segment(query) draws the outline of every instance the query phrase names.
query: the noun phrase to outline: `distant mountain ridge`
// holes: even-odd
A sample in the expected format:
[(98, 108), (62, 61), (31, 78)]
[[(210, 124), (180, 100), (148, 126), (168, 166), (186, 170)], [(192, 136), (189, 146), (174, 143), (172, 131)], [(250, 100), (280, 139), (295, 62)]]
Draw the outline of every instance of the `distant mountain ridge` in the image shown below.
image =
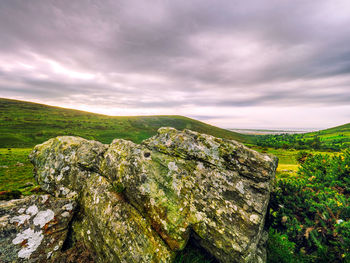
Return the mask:
[(137, 143), (156, 134), (157, 129), (161, 127), (168, 126), (181, 130), (185, 128), (223, 138), (236, 140), (241, 142), (250, 143), (250, 137), (249, 136), (223, 129), (186, 117), (175, 115), (143, 116), (124, 116), (116, 117), (76, 110), (57, 107), (24, 101), (0, 98), (0, 147), (32, 147), (49, 139), (61, 135), (66, 135), (79, 136), (87, 139), (99, 141), (103, 143), (110, 143), (113, 139), (118, 138), (127, 139)]

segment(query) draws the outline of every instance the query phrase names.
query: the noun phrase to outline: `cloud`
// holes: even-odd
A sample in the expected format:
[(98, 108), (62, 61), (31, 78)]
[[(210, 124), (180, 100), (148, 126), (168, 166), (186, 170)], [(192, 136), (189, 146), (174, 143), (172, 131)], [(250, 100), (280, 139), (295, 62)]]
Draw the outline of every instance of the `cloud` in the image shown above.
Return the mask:
[[(17, 98), (87, 109), (95, 107), (96, 111), (120, 114), (179, 114), (193, 116), (210, 121), (229, 120), (221, 111), (225, 108), (230, 113), (232, 122), (240, 126), (244, 118), (254, 119), (254, 110), (265, 111), (265, 124), (278, 122), (267, 108), (298, 108), (311, 114), (318, 114), (311, 109), (319, 109), (320, 113), (331, 107), (350, 105), (349, 87), (350, 81), (350, 3), (344, 0), (328, 1), (250, 1), (206, 0), (184, 1), (151, 0), (146, 3), (134, 0), (106, 1), (54, 1), (40, 0), (33, 2), (13, 0), (0, 2), (0, 31), (2, 35), (0, 43), (0, 95), (4, 97)], [(240, 108), (245, 115), (239, 118), (234, 114)], [(292, 125), (299, 126), (297, 118)], [(347, 122), (345, 117), (339, 121)]]

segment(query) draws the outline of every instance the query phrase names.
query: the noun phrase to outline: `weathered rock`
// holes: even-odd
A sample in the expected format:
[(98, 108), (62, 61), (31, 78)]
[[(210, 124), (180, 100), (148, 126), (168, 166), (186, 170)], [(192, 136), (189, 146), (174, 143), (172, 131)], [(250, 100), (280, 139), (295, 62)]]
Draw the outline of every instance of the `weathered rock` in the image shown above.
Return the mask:
[(184, 248), (192, 232), (200, 244), (204, 248), (222, 262), (265, 262), (264, 244), (266, 240), (263, 227), (271, 186), (277, 164), (277, 158), (258, 153), (236, 142), (185, 130), (181, 132), (171, 128), (161, 128), (157, 135), (145, 141), (140, 145), (124, 140), (115, 140), (108, 146), (95, 142), (73, 137), (58, 137), (36, 147), (31, 155), (32, 160), (36, 168), (36, 175), (43, 188), (57, 196), (75, 197), (81, 206), (80, 219), (73, 224), (77, 237), (97, 253), (100, 262), (171, 262), (174, 257), (174, 252)]
[[(80, 216), (81, 220), (74, 222), (73, 227), (77, 238), (83, 241), (88, 248), (96, 252), (98, 262), (171, 262), (175, 255), (160, 237), (157, 232), (152, 229), (148, 219), (144, 218), (133, 206), (124, 200), (114, 185), (98, 172), (103, 153), (108, 147), (100, 143), (75, 137), (57, 137), (35, 147), (30, 156), (34, 164), (38, 182), (42, 184), (44, 189), (55, 196), (70, 197), (76, 197), (81, 207)], [(84, 158), (83, 163), (80, 158)]]
[(0, 262), (47, 262), (48, 260), (56, 257), (63, 244), (67, 234), (68, 229), (68, 225), (72, 217), (76, 202), (65, 198), (54, 198), (48, 195), (42, 195), (40, 196), (32, 196), (14, 200), (0, 202)]
[(36, 146), (30, 156), (33, 162), (37, 181), (41, 185), (42, 189), (59, 197), (75, 198), (79, 192), (85, 187), (85, 181), (93, 171), (97, 171), (98, 169), (99, 160), (103, 157), (103, 153), (108, 147), (99, 142), (86, 140), (82, 138), (69, 136), (64, 136), (51, 139), (42, 144)]

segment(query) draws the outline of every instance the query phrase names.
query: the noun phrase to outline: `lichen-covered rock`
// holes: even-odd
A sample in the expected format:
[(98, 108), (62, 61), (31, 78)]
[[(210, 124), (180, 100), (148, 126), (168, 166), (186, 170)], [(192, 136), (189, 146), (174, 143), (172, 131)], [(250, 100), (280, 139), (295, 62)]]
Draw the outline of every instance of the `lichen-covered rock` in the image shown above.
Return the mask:
[[(35, 147), (30, 157), (35, 167), (35, 174), (37, 179), (49, 193), (55, 196), (74, 197), (79, 202), (81, 209), (78, 217), (83, 219), (74, 221), (73, 226), (76, 237), (84, 242), (87, 247), (95, 252), (98, 262), (125, 262), (129, 263), (148, 262), (171, 262), (175, 254), (151, 227), (149, 220), (144, 217), (129, 203), (125, 201), (115, 185), (99, 173), (99, 168), (106, 146), (94, 141), (88, 141), (81, 138), (67, 136), (55, 138)], [(80, 158), (84, 158), (83, 163)]]
[(277, 164), (276, 158), (260, 154), (238, 143), (187, 130), (180, 132), (171, 128), (163, 128), (158, 131), (158, 135), (149, 139), (138, 145), (122, 140), (114, 140), (105, 154), (101, 167), (101, 173), (107, 176), (111, 181), (125, 189), (124, 193), (132, 204), (143, 214), (151, 220), (152, 225), (173, 250), (182, 250), (186, 244), (191, 230), (195, 232), (202, 246), (223, 262), (255, 262), (264, 261), (264, 253), (257, 253), (257, 247), (263, 235), (264, 220), (269, 199), (271, 178), (273, 178)]
[(0, 201), (0, 262), (46, 262), (50, 259), (56, 258), (66, 238), (68, 229), (68, 225), (73, 215), (76, 204), (74, 200), (63, 198), (54, 198), (48, 195), (43, 195), (39, 196), (32, 196), (9, 201)]
[(101, 262), (171, 262), (176, 251), (184, 249), (191, 232), (200, 245), (222, 262), (264, 262), (266, 234), (263, 228), (271, 185), (277, 164), (277, 158), (258, 153), (236, 142), (186, 130), (178, 131), (172, 128), (160, 128), (157, 135), (145, 141), (140, 145), (124, 140), (115, 140), (108, 146), (95, 142), (73, 137), (58, 137), (36, 147), (31, 155), (35, 167), (38, 180), (46, 190), (57, 196), (74, 196), (81, 205), (80, 218), (72, 225), (78, 238), (82, 239), (87, 246), (94, 250)]
[(73, 228), (78, 238), (82, 239), (86, 245), (96, 251), (99, 262), (117, 262), (117, 260), (127, 263), (134, 262), (171, 262), (174, 256), (174, 254), (159, 236), (152, 228), (148, 220), (141, 215), (132, 205), (125, 201), (123, 196), (113, 190), (110, 183), (104, 177), (94, 174), (88, 180), (89, 188), (85, 188), (82, 194), (83, 198), (81, 199), (82, 209), (81, 214), (83, 215), (82, 220), (74, 223)]
[(42, 144), (36, 146), (29, 157), (33, 161), (36, 178), (42, 189), (59, 197), (75, 198), (79, 192), (85, 187), (85, 181), (89, 176), (91, 172), (99, 170), (98, 169), (99, 160), (102, 158), (107, 146), (99, 142), (86, 140), (82, 138), (70, 136), (64, 136), (51, 139)]

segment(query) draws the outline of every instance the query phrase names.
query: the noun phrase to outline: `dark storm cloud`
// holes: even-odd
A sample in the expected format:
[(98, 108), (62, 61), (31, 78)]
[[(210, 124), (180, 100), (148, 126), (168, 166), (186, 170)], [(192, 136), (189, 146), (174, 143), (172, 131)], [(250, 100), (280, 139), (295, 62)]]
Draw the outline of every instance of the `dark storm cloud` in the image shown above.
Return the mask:
[[(99, 103), (106, 106), (141, 108), (202, 107), (209, 106), (222, 107), (285, 106), (311, 105), (319, 106), (350, 105), (349, 90), (350, 70), (350, 4), (346, 1), (257, 1), (200, 0), (188, 1), (153, 0), (145, 2), (133, 0), (123, 1), (67, 1), (40, 0), (36, 1), (6, 0), (0, 2), (0, 60), (0, 95), (10, 97), (19, 96), (37, 100), (51, 98), (51, 102), (58, 98), (79, 103), (79, 95), (83, 96), (85, 103)], [(205, 112), (195, 116), (209, 116)]]

